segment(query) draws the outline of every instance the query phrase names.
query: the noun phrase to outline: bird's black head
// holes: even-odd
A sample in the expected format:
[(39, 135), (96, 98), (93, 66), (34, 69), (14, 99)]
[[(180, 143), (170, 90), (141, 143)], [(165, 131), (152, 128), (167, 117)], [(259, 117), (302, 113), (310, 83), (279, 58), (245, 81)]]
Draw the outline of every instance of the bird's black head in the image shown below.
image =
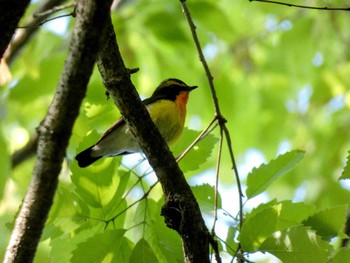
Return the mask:
[(160, 83), (160, 84), (154, 92), (151, 97), (153, 98), (158, 97), (171, 100), (174, 101), (176, 100), (176, 96), (180, 94), (180, 92), (184, 91), (188, 91), (189, 92), (198, 87), (196, 86), (189, 86), (182, 81), (178, 79), (173, 78), (169, 78)]

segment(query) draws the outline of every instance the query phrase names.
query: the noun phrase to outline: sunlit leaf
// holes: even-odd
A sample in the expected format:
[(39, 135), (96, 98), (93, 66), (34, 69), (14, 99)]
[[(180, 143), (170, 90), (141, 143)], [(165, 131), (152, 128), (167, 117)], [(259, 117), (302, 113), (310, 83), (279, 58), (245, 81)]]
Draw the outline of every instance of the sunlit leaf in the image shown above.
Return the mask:
[(341, 248), (334, 256), (331, 260), (330, 262), (335, 263), (349, 263), (350, 261), (350, 248)]
[[(215, 194), (214, 187), (213, 187), (208, 184), (201, 184), (203, 185), (192, 186), (191, 188), (194, 195), (201, 208), (202, 213), (203, 212), (209, 212), (214, 210), (215, 204)], [(218, 192), (217, 201), (217, 209), (221, 208), (221, 197), (219, 193)]]
[(85, 242), (88, 239), (98, 234), (101, 230), (101, 226), (96, 226), (91, 228), (83, 230), (74, 234), (70, 233), (63, 233), (56, 238), (51, 239), (49, 244), (51, 248), (51, 252), (50, 254), (52, 258), (52, 262), (69, 262), (72, 256), (72, 252), (76, 249), (78, 244)]
[(247, 185), (248, 187), (246, 191), (247, 197), (251, 198), (261, 193), (278, 178), (283, 175), (289, 172), (304, 156), (304, 152), (299, 150), (295, 150), (290, 152), (289, 152), (279, 156), (275, 159), (271, 161), (267, 164), (263, 164), (257, 168), (253, 168), (252, 172), (248, 174)]
[(240, 235), (241, 246), (250, 251), (254, 251), (258, 249), (261, 243), (267, 238), (277, 231), (283, 230), (287, 228), (299, 225), (315, 211), (315, 207), (301, 203), (293, 203), (290, 201), (286, 201), (278, 202), (274, 200), (268, 203), (260, 205), (249, 214), (246, 216)]
[(73, 252), (73, 256), (70, 262), (103, 262), (107, 263), (112, 262), (128, 262), (131, 252), (130, 246), (125, 246), (129, 242), (124, 236), (126, 230), (109, 230), (102, 233), (96, 235), (88, 239), (84, 242), (78, 244), (76, 249)]
[(296, 227), (289, 228), (282, 231), (278, 231), (268, 238), (261, 244), (260, 249), (263, 252), (267, 252), (277, 257), (283, 262), (298, 262), (302, 263), (315, 262), (327, 262), (328, 257), (331, 250), (331, 246), (326, 242), (321, 239), (316, 233), (309, 228), (301, 226), (294, 226)]
[[(179, 163), (180, 168), (183, 172), (197, 170), (211, 155), (213, 149), (218, 140), (214, 135), (209, 134), (188, 152), (185, 156)], [(179, 140), (174, 147), (171, 148), (174, 154), (178, 155), (188, 147), (196, 138), (200, 133), (199, 131), (190, 130), (185, 128), (183, 133)]]
[(350, 160), (349, 162), (350, 158), (350, 152), (348, 152), (348, 154), (346, 164), (339, 179), (339, 180), (342, 179), (350, 179)]
[(308, 218), (303, 224), (312, 228), (320, 236), (324, 239), (327, 240), (338, 235), (343, 229), (345, 224), (347, 212), (347, 205), (343, 205), (339, 206), (335, 206), (318, 212)]
[(157, 262), (159, 262), (158, 261), (152, 249), (148, 243), (145, 239), (142, 239), (137, 242), (135, 247), (134, 247), (130, 258), (130, 262), (140, 263)]

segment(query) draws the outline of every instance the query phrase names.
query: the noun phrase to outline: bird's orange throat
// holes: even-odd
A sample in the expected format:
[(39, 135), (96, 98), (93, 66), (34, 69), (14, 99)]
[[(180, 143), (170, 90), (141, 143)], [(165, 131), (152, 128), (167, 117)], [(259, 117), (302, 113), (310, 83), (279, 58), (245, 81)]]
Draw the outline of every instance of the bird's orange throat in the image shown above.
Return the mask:
[(177, 96), (176, 100), (176, 104), (177, 104), (182, 115), (185, 117), (186, 113), (186, 107), (189, 96), (189, 92), (187, 91), (183, 91)]

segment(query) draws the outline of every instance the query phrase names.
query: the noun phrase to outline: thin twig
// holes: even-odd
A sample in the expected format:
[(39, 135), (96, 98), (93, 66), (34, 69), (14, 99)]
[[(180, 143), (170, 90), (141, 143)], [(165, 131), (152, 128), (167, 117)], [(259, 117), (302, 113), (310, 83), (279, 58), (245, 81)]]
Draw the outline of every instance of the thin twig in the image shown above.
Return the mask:
[(104, 222), (106, 222), (106, 226), (111, 222), (115, 220), (118, 217), (124, 213), (132, 207), (144, 199), (147, 198), (150, 193), (153, 189), (158, 183), (158, 181), (151, 185), (147, 192), (145, 192), (143, 196), (139, 199), (133, 203), (131, 204), (116, 215), (109, 219)]
[(44, 24), (53, 20), (65, 17), (69, 17), (70, 16), (75, 17), (75, 12), (72, 12), (68, 14), (64, 14), (56, 17), (50, 18), (38, 23), (33, 25), (23, 26), (18, 26), (17, 28), (25, 29), (30, 28), (34, 28), (39, 27)]
[[(219, 177), (221, 161), (222, 150), (223, 140), (223, 131), (224, 130), (220, 129), (220, 137), (218, 153), (216, 169), (216, 176), (214, 194), (214, 219), (212, 228), (211, 233), (213, 241), (215, 236), (216, 236), (215, 232), (215, 228), (218, 217), (217, 215), (218, 205), (218, 191)], [(215, 253), (216, 260), (217, 262), (221, 262), (221, 260), (217, 244), (217, 242), (216, 241), (216, 246), (213, 246)]]
[(290, 7), (294, 7), (306, 9), (320, 10), (327, 11), (350, 11), (350, 7), (320, 7), (310, 6), (300, 5), (288, 3), (276, 1), (268, 0), (249, 0), (249, 2), (258, 2), (275, 4), (282, 5)]
[(216, 168), (216, 176), (214, 194), (214, 218), (213, 225), (211, 230), (211, 234), (214, 238), (215, 234), (215, 228), (218, 217), (217, 218), (218, 202), (218, 190), (219, 176), (221, 160), (222, 149), (223, 141), (223, 131), (224, 130), (220, 129), (220, 139), (219, 144), (217, 161)]
[(33, 17), (36, 18), (46, 17), (53, 14), (54, 13), (76, 6), (76, 3), (72, 3), (68, 4), (59, 6), (56, 6), (50, 9), (46, 10), (42, 12), (38, 12), (33, 14)]
[(183, 152), (179, 155), (176, 159), (177, 162), (181, 162), (180, 161), (192, 148), (208, 134), (209, 134), (208, 131), (209, 129), (213, 124), (216, 120), (216, 117), (214, 117), (207, 126), (197, 137)]
[(195, 26), (189, 11), (186, 4), (186, 0), (180, 0), (183, 12), (186, 18), (191, 31), (194, 42), (201, 62), (204, 68), (208, 80), (213, 102), (215, 109), (215, 114), (221, 129), (223, 131), (226, 138), (233, 169), (238, 187), (238, 195), (240, 207), (240, 227), (242, 226), (243, 220), (243, 194), (240, 180), (235, 160), (234, 156), (230, 137), (229, 132), (226, 126), (226, 121), (221, 113), (217, 96), (213, 81), (213, 77), (211, 73), (208, 65), (204, 56), (198, 36), (196, 32), (196, 26)]

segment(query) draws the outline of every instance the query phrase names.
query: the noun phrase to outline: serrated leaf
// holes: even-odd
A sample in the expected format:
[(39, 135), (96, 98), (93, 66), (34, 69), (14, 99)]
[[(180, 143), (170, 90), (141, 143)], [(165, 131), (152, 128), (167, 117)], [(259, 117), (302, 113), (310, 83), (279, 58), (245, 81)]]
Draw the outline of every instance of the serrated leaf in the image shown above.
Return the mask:
[(342, 206), (337, 206), (322, 210), (311, 216), (303, 223), (306, 226), (310, 226), (314, 230), (324, 239), (327, 240), (334, 237), (338, 235), (344, 227), (346, 219), (347, 211), (347, 205), (340, 205)]
[(261, 243), (275, 232), (280, 231), (293, 226), (299, 225), (315, 211), (315, 207), (301, 203), (293, 203), (290, 201), (277, 202), (276, 200), (272, 200), (271, 202), (259, 205), (257, 208), (253, 209), (251, 213), (246, 216), (240, 235), (241, 244), (244, 249), (248, 251), (256, 251)]
[(309, 228), (300, 225), (292, 228), (289, 228), (282, 231), (278, 231), (264, 241), (261, 245), (259, 249), (262, 252), (267, 252), (277, 257), (283, 262), (296, 262), (300, 263), (321, 262), (327, 262), (331, 247), (328, 242), (322, 240), (314, 231)]
[[(215, 199), (215, 191), (214, 187), (209, 185), (210, 184), (204, 184), (200, 185), (191, 187), (193, 193), (201, 208), (202, 213), (203, 212), (208, 212), (213, 211), (214, 207)], [(221, 208), (221, 197), (219, 193), (218, 194), (218, 204), (217, 202), (218, 207), (216, 208)]]
[(263, 164), (259, 167), (254, 169), (248, 174), (247, 183), (248, 189), (247, 187), (246, 193), (247, 197), (251, 198), (261, 193), (278, 178), (283, 175), (287, 173), (294, 168), (294, 166), (304, 157), (304, 152), (299, 150), (293, 150), (277, 157), (277, 158), (271, 161), (267, 164)]
[(257, 251), (260, 246), (265, 240), (268, 237), (275, 231), (277, 222), (278, 212), (275, 208), (269, 207), (258, 213), (253, 217), (248, 220), (244, 221), (239, 237), (242, 248), (247, 252), (252, 252)]
[[(75, 160), (71, 165), (72, 176), (71, 178), (75, 187), (75, 191), (81, 199), (80, 205), (83, 211), (83, 215), (88, 216), (94, 216), (101, 219), (108, 219), (124, 209), (126, 204), (122, 197), (127, 186), (131, 173), (120, 169), (116, 169), (119, 159), (113, 158), (105, 158), (105, 159), (95, 163), (95, 164), (83, 169), (78, 166)], [(78, 151), (84, 149), (92, 144), (98, 136), (96, 132), (92, 132), (83, 139)], [(118, 219), (121, 224), (125, 215), (125, 213)]]
[(345, 166), (339, 179), (339, 180), (344, 179), (350, 179), (350, 151), (348, 151), (347, 161)]
[(72, 252), (77, 248), (77, 244), (84, 242), (89, 238), (95, 236), (98, 231), (101, 231), (101, 226), (96, 226), (91, 228), (83, 230), (79, 232), (72, 235), (66, 232), (62, 234), (56, 238), (52, 238), (49, 243), (51, 250), (50, 256), (51, 256), (52, 263), (69, 262), (72, 256)]
[(298, 225), (304, 220), (314, 213), (316, 209), (314, 206), (308, 205), (300, 202), (298, 203), (294, 203), (288, 200), (280, 202), (281, 206), (282, 206), (278, 217), (278, 221), (276, 226), (276, 230), (282, 230), (293, 226)]
[(130, 260), (130, 262), (137, 263), (143, 263), (154, 262), (154, 263), (158, 262), (157, 258), (155, 254), (152, 249), (148, 243), (145, 239), (142, 239), (138, 241), (136, 245), (133, 249)]
[(109, 230), (102, 233), (96, 235), (77, 245), (77, 248), (73, 252), (73, 256), (71, 262), (75, 263), (86, 262), (86, 263), (101, 262), (109, 263), (110, 262), (128, 262), (132, 249), (124, 246), (122, 250), (122, 243), (128, 243), (128, 240), (124, 236), (126, 231), (120, 229), (118, 230)]
[[(213, 148), (218, 141), (218, 138), (211, 134), (209, 134), (201, 141), (190, 151), (186, 154), (184, 158), (178, 163), (180, 167), (183, 172), (195, 170), (199, 168), (201, 164), (205, 163), (207, 159), (211, 156)], [(197, 137), (201, 133), (198, 131), (192, 130), (185, 128), (183, 133), (179, 141), (176, 145), (171, 148), (175, 155), (176, 156), (185, 150)]]

